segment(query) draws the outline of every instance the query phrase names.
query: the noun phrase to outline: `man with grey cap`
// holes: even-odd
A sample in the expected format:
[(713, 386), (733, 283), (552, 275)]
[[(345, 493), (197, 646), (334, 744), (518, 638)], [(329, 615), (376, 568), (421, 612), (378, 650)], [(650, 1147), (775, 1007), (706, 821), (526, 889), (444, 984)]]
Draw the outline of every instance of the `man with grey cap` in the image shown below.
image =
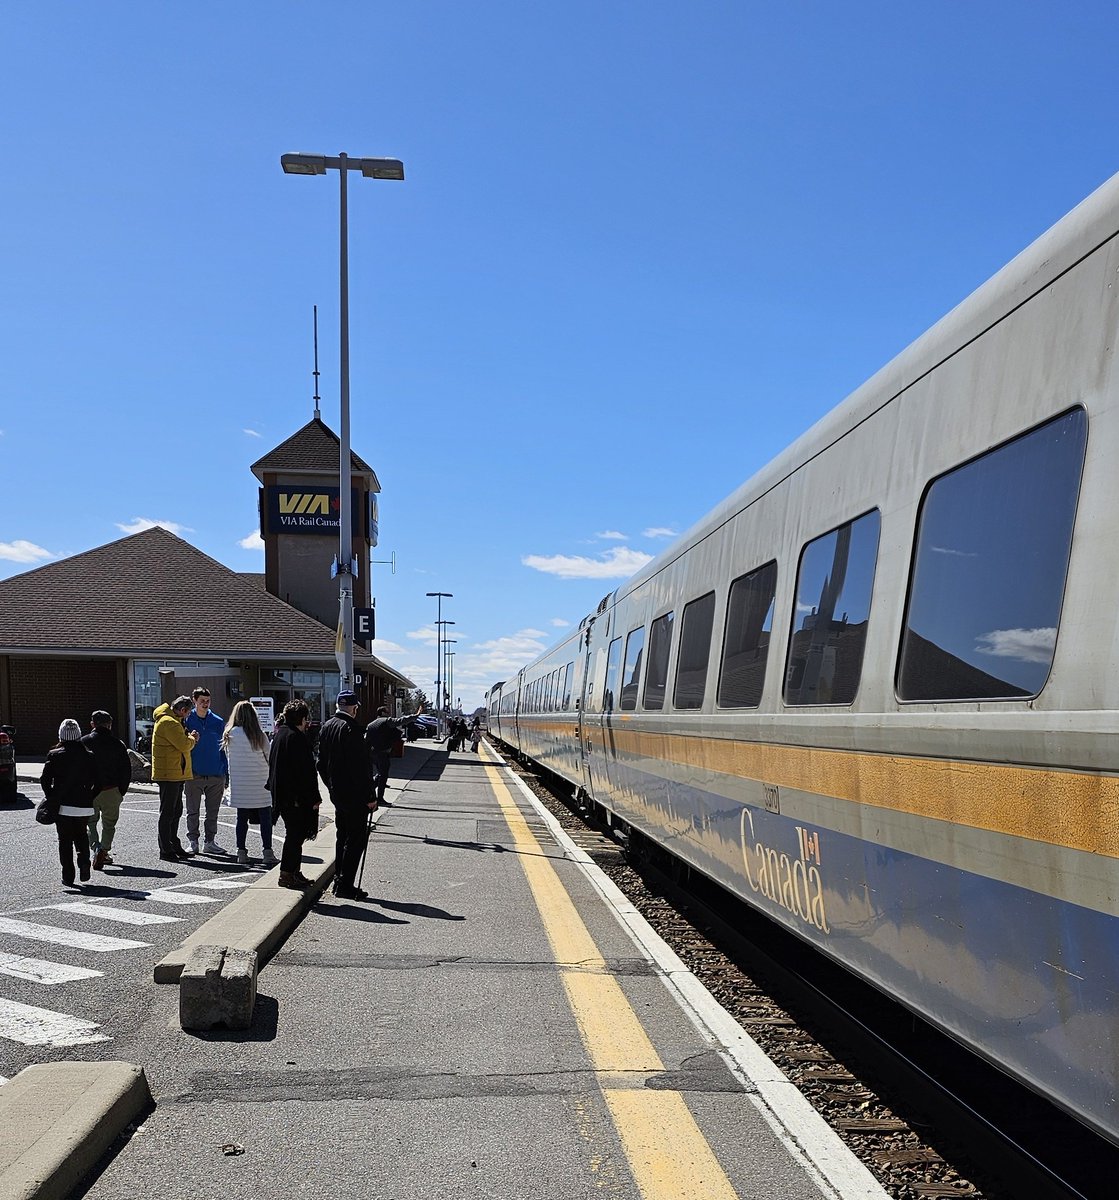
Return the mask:
[(335, 810), (336, 834), (336, 857), (333, 893), (343, 899), (366, 900), (368, 895), (354, 884), (367, 835), (368, 813), (377, 808), (362, 729), (357, 720), (359, 704), (353, 691), (343, 690), (337, 696), (337, 713), (321, 727), (318, 740), (318, 772), (329, 791)]
[[(88, 820), (88, 831), (91, 851), (94, 855), (92, 866), (94, 870), (103, 870), (106, 865), (112, 865), (111, 848), (122, 802), (131, 782), (131, 764), (126, 750), (119, 738), (112, 731), (112, 717), (107, 711), (99, 710), (92, 714), (90, 726), (91, 732), (82, 737), (81, 742), (92, 753), (96, 769), (99, 790), (92, 800), (93, 814)], [(102, 827), (98, 831), (98, 819)]]

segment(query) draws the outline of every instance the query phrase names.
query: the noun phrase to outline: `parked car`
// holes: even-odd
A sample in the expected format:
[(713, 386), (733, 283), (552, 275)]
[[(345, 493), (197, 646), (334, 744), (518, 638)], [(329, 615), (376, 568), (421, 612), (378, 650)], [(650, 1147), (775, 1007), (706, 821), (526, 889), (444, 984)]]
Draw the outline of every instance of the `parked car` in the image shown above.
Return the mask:
[(411, 740), (423, 737), (436, 737), (438, 732), (438, 721), (434, 718), (423, 714), (411, 716), (407, 729), (406, 736)]

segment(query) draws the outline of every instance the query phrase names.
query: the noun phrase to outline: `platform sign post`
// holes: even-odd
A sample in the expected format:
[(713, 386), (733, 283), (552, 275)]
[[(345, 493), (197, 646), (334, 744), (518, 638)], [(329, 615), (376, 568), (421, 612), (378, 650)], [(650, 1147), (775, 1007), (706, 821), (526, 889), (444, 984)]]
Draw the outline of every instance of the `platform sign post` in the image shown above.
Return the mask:
[(272, 697), (251, 697), (250, 702), (255, 710), (263, 732), (268, 736), (272, 735), (275, 723), (274, 712), (274, 701)]

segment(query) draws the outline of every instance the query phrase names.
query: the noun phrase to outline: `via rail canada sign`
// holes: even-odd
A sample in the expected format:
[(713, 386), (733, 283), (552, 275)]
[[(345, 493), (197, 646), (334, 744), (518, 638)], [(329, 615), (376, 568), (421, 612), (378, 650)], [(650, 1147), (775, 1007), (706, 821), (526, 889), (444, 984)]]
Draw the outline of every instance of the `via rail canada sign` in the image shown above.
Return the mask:
[[(277, 533), (338, 536), (339, 529), (340, 489), (320, 486), (281, 485), (265, 488), (264, 507), (268, 532)], [(369, 530), (361, 494), (356, 488), (351, 490), (351, 520), (353, 534), (365, 537)]]

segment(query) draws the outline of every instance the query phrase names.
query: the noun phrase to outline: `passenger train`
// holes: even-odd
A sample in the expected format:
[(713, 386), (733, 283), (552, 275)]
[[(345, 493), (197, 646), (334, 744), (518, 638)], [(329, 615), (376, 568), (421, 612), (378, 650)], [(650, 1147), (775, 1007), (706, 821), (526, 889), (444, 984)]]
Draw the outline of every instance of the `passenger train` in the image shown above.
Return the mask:
[(1115, 176), (652, 562), (603, 600), (573, 634), (486, 694), (490, 733), (570, 783), (621, 824), (641, 832), (1110, 1138), (1119, 1143), (1119, 503), (1119, 175)]

